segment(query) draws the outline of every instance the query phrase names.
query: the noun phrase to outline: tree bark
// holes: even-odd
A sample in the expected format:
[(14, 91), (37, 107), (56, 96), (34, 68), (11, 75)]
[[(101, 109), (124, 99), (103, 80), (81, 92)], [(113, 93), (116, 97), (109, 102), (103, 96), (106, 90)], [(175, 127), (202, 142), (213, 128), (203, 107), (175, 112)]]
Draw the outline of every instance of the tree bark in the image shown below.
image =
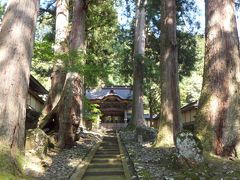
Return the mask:
[(39, 0), (33, 0), (32, 1), (24, 0), (19, 1), (13, 0), (9, 0), (7, 6), (6, 12), (3, 19), (0, 36), (0, 86), (0, 146), (5, 145), (11, 149), (13, 154), (15, 154), (17, 150), (24, 150), (25, 134), (26, 105), (26, 102), (29, 84), (30, 74), (30, 66), (31, 64), (34, 35), (36, 24), (36, 20), (39, 7)]
[(240, 93), (239, 95), (240, 70), (239, 41), (234, 10), (234, 1), (222, 0), (224, 1), (214, 0), (211, 1), (205, 0), (205, 7), (206, 28), (205, 35), (205, 59), (204, 66), (203, 85), (199, 105), (199, 109), (197, 117), (197, 133), (203, 143), (203, 147), (209, 151), (214, 151), (216, 155), (231, 156), (229, 155), (237, 156), (236, 151), (240, 152), (239, 138), (240, 128), (239, 124), (240, 112)]
[(161, 52), (160, 62), (161, 96), (161, 116), (158, 135), (156, 143), (157, 146), (174, 146), (175, 142), (176, 134), (181, 130), (180, 117), (180, 106), (178, 81), (178, 70), (177, 53), (176, 30), (176, 7), (175, 0), (162, 0), (161, 3), (161, 34), (160, 38)]
[[(42, 119), (40, 119), (39, 127), (43, 128), (47, 126), (50, 121), (54, 118), (58, 122), (59, 126), (56, 128), (58, 132), (58, 141), (57, 146), (61, 148), (68, 148), (72, 147), (76, 138), (76, 132), (78, 128), (80, 121), (83, 127), (82, 107), (83, 109), (83, 94), (84, 90), (83, 85), (83, 78), (77, 73), (68, 71), (66, 74), (64, 67), (71, 66), (75, 66), (76, 62), (75, 63), (71, 58), (67, 65), (60, 60), (56, 63), (54, 67), (54, 71), (52, 77), (52, 85), (47, 103), (44, 109), (46, 113), (43, 114)], [(87, 0), (74, 1), (73, 10), (73, 18), (72, 29), (70, 35), (70, 44), (67, 43), (68, 33), (67, 29), (68, 27), (68, 1), (63, 1), (59, 0), (57, 3), (56, 35), (56, 42), (55, 51), (58, 53), (72, 53), (68, 51), (72, 51), (80, 53), (85, 53), (86, 49), (86, 16), (88, 4)]]
[[(73, 17), (73, 24), (70, 39), (70, 50), (74, 50), (79, 52), (80, 53), (86, 54), (86, 22), (88, 6), (89, 0), (79, 0), (81, 1), (76, 1), (74, 2)], [(82, 127), (84, 126), (83, 117), (83, 105), (84, 91), (85, 93), (84, 86), (84, 79), (83, 74), (80, 78), (80, 85), (81, 91), (79, 104), (80, 110), (79, 119), (80, 117), (80, 126)], [(85, 60), (83, 60), (82, 65), (86, 64), (85, 63)]]
[(145, 126), (144, 111), (143, 103), (144, 93), (143, 87), (144, 69), (144, 65), (145, 45), (145, 41), (146, 37), (145, 33), (146, 9), (147, 0), (138, 0), (137, 4), (136, 13), (135, 33), (134, 42), (134, 54), (133, 85), (133, 96), (132, 119), (133, 120), (129, 123), (135, 126)]
[[(45, 127), (53, 117), (55, 119), (56, 129), (58, 129), (58, 125), (59, 117), (58, 113), (52, 113), (59, 101), (60, 100), (65, 80), (66, 74), (64, 70), (64, 65), (63, 61), (59, 59), (54, 65), (52, 74), (51, 75), (51, 88), (46, 102), (44, 108), (43, 108), (41, 117), (39, 119), (39, 123), (38, 123), (40, 128), (45, 128)], [(68, 53), (67, 40), (69, 34), (68, 30), (69, 22), (69, 0), (57, 0), (56, 9), (56, 21), (55, 32), (56, 30), (55, 39), (55, 45), (54, 50), (56, 54)]]
[(80, 86), (81, 82), (81, 79), (78, 73), (67, 72), (65, 83), (62, 93), (59, 107), (58, 112), (59, 110), (59, 128), (58, 135), (59, 133), (58, 140), (58, 147), (61, 148), (70, 148), (73, 146), (75, 139), (76, 132), (79, 125), (80, 107), (81, 95), (81, 90)]
[[(78, 128), (80, 122), (83, 123), (82, 115), (83, 113), (83, 94), (84, 90), (83, 85), (83, 78), (78, 73), (74, 72), (67, 72), (66, 80), (65, 81), (65, 85), (63, 89), (62, 97), (63, 102), (61, 104), (59, 111), (59, 139), (58, 146), (61, 148), (67, 148), (72, 147), (75, 139), (75, 135)], [(85, 33), (86, 29), (86, 15), (87, 11), (88, 1), (84, 0), (74, 1), (73, 12), (73, 20), (72, 29), (70, 35), (70, 51), (78, 52), (81, 53), (85, 53), (86, 47), (85, 41), (86, 37)], [(71, 61), (71, 66), (75, 65), (75, 61)], [(83, 124), (80, 125), (83, 126)]]

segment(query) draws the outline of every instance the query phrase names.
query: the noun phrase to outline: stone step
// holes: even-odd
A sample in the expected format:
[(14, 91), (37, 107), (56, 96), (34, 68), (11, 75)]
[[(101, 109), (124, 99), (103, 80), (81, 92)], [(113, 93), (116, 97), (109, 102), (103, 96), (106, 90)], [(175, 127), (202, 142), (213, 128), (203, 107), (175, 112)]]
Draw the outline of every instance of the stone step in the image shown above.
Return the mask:
[(108, 133), (108, 136), (104, 137), (102, 142), (99, 147), (90, 163), (84, 175), (83, 180), (125, 180), (125, 178), (120, 152), (117, 138), (115, 133), (114, 132), (112, 133)]
[(110, 164), (115, 163), (121, 163), (121, 160), (119, 159), (95, 159), (95, 158), (90, 162), (95, 163), (106, 163)]
[(103, 143), (99, 146), (102, 147), (118, 147), (118, 144), (112, 143)]
[(102, 147), (100, 146), (98, 150), (119, 150), (119, 147)]
[(124, 175), (111, 175), (113, 176), (108, 175), (104, 176), (106, 175), (102, 176), (85, 176), (84, 175), (83, 180), (125, 180), (125, 179)]
[(111, 155), (116, 155), (120, 153), (119, 151), (97, 151), (95, 155), (100, 155), (104, 154)]
[(102, 155), (111, 155), (109, 156), (119, 155), (119, 152), (113, 152), (109, 153), (96, 153), (95, 156)]
[(99, 163), (95, 164), (93, 163), (89, 165), (89, 168), (121, 168), (122, 166), (122, 164), (121, 163), (111, 164), (104, 164), (106, 163), (103, 164)]
[(121, 167), (117, 167), (113, 168), (88, 168), (87, 173), (96, 172), (102, 172), (103, 174), (106, 173), (110, 172), (108, 173), (113, 172), (123, 172), (123, 168)]
[(98, 154), (93, 157), (95, 158), (120, 158), (120, 155), (118, 154), (114, 155), (104, 154)]
[(104, 151), (119, 151), (119, 148), (115, 147), (116, 148), (101, 148), (96, 151), (101, 151), (99, 152)]
[(98, 147), (106, 147), (110, 148), (115, 147), (119, 147), (118, 144), (114, 145), (110, 145), (102, 144)]
[(101, 144), (100, 147), (118, 147), (118, 144), (104, 143), (105, 144)]
[(120, 153), (119, 149), (103, 149), (99, 150), (95, 153), (105, 153), (103, 154), (110, 153), (116, 153), (120, 154)]
[(96, 172), (88, 172), (88, 169), (87, 172), (86, 171), (85, 176), (99, 176), (114, 175), (124, 175), (124, 171), (123, 170), (113, 171), (106, 171), (98, 172), (100, 171)]

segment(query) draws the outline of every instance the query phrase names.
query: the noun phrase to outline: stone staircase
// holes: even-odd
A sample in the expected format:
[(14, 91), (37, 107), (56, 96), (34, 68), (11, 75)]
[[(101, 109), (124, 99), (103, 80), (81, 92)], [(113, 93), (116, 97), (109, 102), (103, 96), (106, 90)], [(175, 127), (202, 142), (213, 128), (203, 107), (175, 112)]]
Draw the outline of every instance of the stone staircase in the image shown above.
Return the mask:
[(120, 156), (120, 152), (118, 142), (116, 135), (116, 133), (112, 132), (108, 132), (103, 138), (103, 140), (92, 159), (83, 177), (83, 180), (126, 180), (125, 176), (121, 158)]

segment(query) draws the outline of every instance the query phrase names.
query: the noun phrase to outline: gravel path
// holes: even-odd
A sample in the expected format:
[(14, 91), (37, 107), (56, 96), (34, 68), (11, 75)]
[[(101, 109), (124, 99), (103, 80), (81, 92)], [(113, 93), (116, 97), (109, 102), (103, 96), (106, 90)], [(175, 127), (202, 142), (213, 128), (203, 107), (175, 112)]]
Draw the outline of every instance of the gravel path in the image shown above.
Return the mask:
[(48, 152), (46, 157), (44, 159), (40, 160), (33, 157), (29, 157), (29, 161), (32, 161), (29, 168), (29, 176), (30, 176), (35, 179), (44, 180), (64, 180), (69, 179), (69, 178), (73, 173), (78, 164), (82, 162), (84, 158), (95, 144), (102, 140), (102, 133), (91, 132), (89, 131), (83, 131), (85, 132), (81, 134), (81, 136), (80, 140), (76, 142), (76, 144), (73, 148), (69, 149), (65, 149), (61, 151), (52, 150)]
[[(175, 174), (172, 170), (168, 170), (167, 166), (162, 159), (167, 160), (175, 150), (173, 149), (167, 149), (151, 148), (151, 142), (145, 143), (147, 144), (140, 145), (136, 142), (135, 135), (136, 134), (131, 131), (123, 131), (125, 132), (120, 132), (121, 138), (122, 139), (124, 143), (129, 156), (134, 165), (134, 167), (137, 173), (138, 178), (141, 180), (141, 179), (146, 180), (158, 180), (167, 179), (173, 175)], [(171, 159), (168, 160), (171, 161)]]

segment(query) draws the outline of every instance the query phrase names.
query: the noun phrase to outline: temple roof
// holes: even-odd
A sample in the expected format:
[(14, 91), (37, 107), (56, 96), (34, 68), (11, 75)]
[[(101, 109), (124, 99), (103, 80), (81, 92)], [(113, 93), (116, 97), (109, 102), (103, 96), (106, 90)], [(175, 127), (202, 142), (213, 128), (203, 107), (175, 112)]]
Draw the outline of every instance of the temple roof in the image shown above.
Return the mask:
[(38, 93), (39, 94), (48, 94), (48, 92), (42, 84), (36, 79), (31, 75), (30, 74), (30, 78), (29, 89), (31, 89), (33, 91)]
[(99, 100), (103, 99), (108, 96), (117, 96), (122, 99), (125, 100), (132, 100), (132, 89), (131, 87), (117, 86), (113, 86), (111, 87), (107, 87), (91, 90), (86, 90), (86, 97), (90, 100), (92, 100), (99, 99)]
[(197, 109), (198, 107), (199, 101), (195, 101), (193, 102), (192, 102), (186, 105), (181, 108), (181, 112), (184, 112), (189, 111), (193, 109)]
[(30, 80), (28, 92), (32, 95), (42, 103), (44, 103), (46, 100), (48, 93), (48, 92), (42, 84), (36, 79), (31, 75), (30, 78)]

